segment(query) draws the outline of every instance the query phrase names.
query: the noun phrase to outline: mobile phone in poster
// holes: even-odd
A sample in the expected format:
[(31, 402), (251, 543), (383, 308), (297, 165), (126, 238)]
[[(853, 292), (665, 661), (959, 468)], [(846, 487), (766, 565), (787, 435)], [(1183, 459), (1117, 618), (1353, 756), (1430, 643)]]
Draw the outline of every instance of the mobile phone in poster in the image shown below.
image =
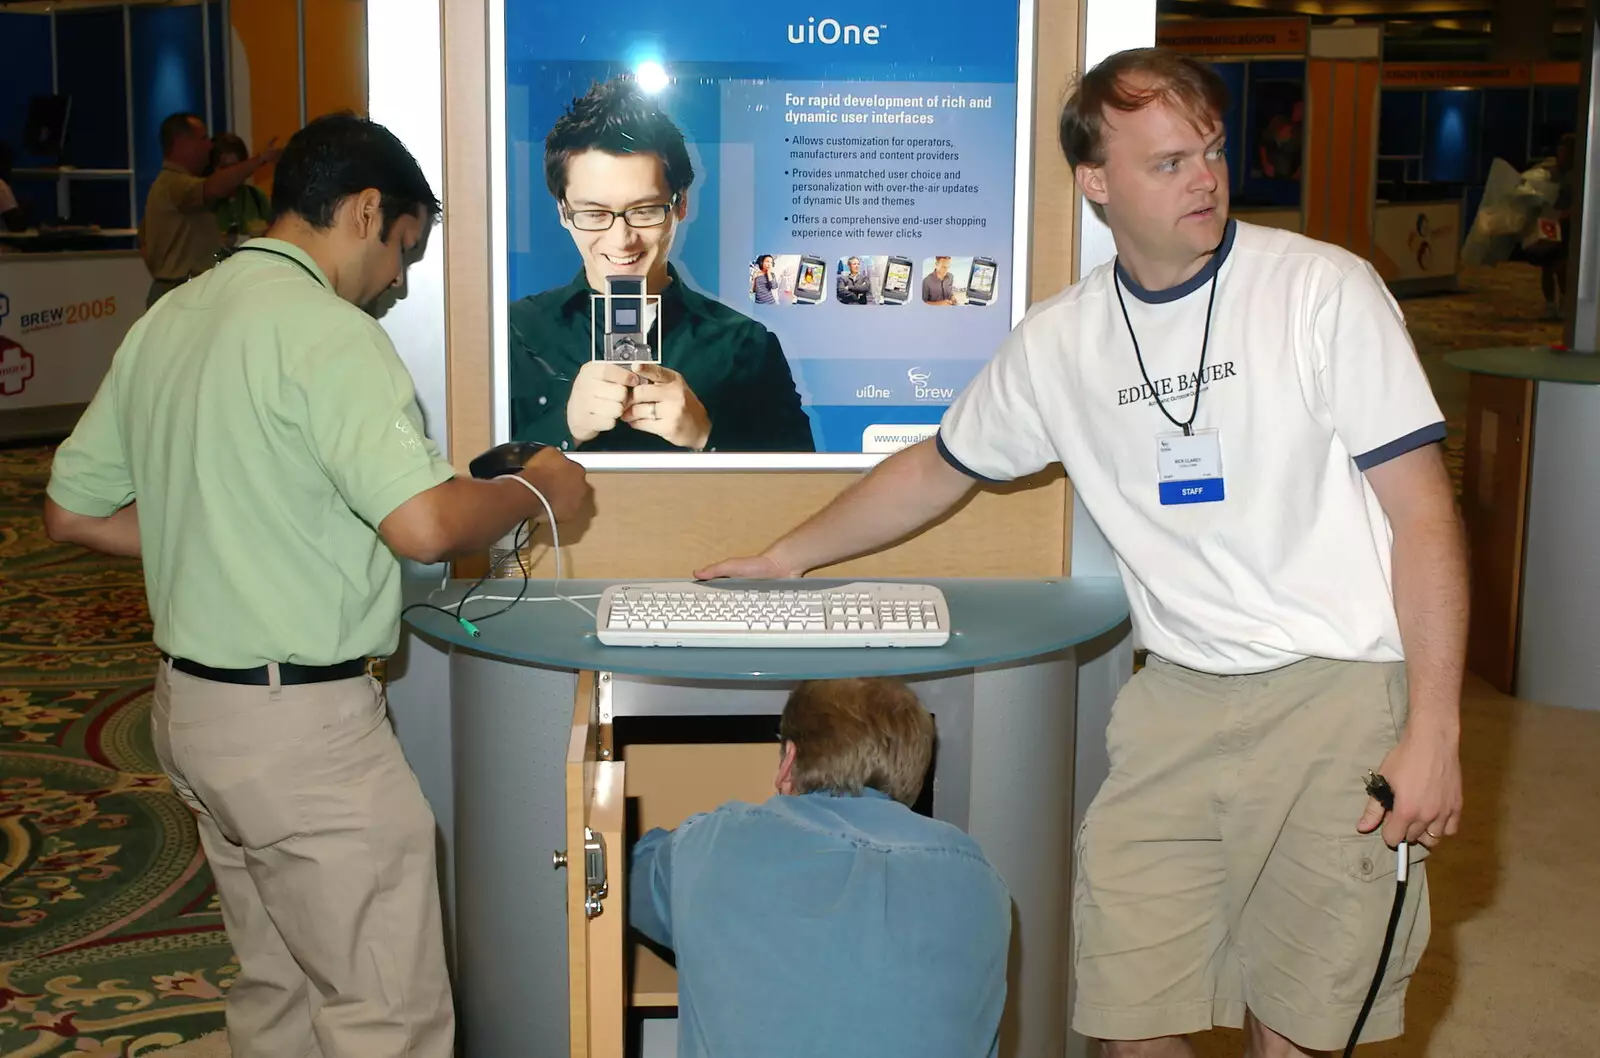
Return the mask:
[(891, 256), (888, 261), (882, 292), (883, 301), (887, 304), (904, 304), (910, 295), (913, 262), (905, 257)]
[(822, 299), (825, 286), (825, 277), (826, 263), (820, 258), (808, 255), (802, 257), (796, 277), (794, 293), (797, 301), (813, 305)]
[(967, 286), (967, 299), (970, 304), (987, 305), (993, 300), (997, 283), (997, 264), (993, 259), (982, 257), (974, 257)]

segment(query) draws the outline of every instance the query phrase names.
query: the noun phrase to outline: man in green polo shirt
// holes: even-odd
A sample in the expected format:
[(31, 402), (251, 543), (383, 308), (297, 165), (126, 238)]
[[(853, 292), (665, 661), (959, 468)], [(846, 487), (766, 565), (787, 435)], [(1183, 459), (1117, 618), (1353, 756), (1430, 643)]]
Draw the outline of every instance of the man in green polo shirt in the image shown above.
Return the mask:
[[(815, 451), (814, 437), (778, 337), (756, 321), (687, 287), (668, 259), (677, 227), (686, 215), (694, 171), (681, 131), (631, 80), (619, 78), (596, 86), (558, 120), (545, 140), (545, 180), (584, 264), (570, 284), (516, 301), (510, 308), (509, 392), (512, 437), (583, 451)], [(597, 359), (590, 297), (605, 290), (607, 276), (645, 276), (647, 294), (659, 294), (660, 363), (630, 364)], [(646, 306), (646, 333), (656, 334), (655, 306)]]
[[(241, 970), (226, 999), (233, 1058), (299, 1058), (315, 1054), (449, 1058), (455, 1032), (436, 881), (434, 818), (387, 722), (383, 691), (367, 664), (398, 645), (401, 585), (397, 555), (426, 563), (485, 548), (543, 507), (523, 483), (458, 478), (425, 436), (411, 378), (382, 328), (361, 309), (395, 284), (440, 207), (415, 160), (386, 129), (352, 115), (315, 120), (289, 142), (275, 177), (276, 224), (225, 262), (163, 298), (130, 330), (92, 403), (55, 458), (44, 518), (51, 537), (142, 559), (156, 645), (161, 649), (152, 714), (155, 749), (177, 793), (192, 807)], [(547, 497), (558, 519), (572, 515), (588, 490), (581, 467), (547, 448), (521, 474)]]

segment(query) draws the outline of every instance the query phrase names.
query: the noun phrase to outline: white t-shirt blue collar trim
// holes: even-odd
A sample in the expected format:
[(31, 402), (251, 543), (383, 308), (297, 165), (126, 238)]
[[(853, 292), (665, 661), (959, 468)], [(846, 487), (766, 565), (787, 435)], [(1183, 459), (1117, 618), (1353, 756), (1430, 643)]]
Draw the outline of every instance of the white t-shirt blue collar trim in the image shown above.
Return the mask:
[(1203, 267), (1193, 276), (1177, 286), (1157, 291), (1148, 290), (1135, 281), (1122, 265), (1119, 258), (1115, 264), (1117, 278), (1125, 289), (1142, 302), (1149, 304), (1161, 304), (1180, 300), (1209, 282), (1220, 270), (1232, 249), (1236, 232), (1236, 222), (1230, 218), (1225, 225), (1225, 232), (1220, 245)]

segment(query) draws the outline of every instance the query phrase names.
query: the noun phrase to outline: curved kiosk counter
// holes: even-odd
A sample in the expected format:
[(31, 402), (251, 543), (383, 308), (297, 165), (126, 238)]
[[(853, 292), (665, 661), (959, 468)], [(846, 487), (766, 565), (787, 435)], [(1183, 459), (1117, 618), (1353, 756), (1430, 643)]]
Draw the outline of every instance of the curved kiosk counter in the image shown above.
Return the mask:
[[(30, 438), (58, 438), (68, 435), (103, 380), (120, 342), (142, 313), (151, 278), (136, 249), (114, 249), (121, 236), (131, 237), (135, 232), (100, 232), (72, 237), (0, 231), (0, 443)], [(96, 244), (93, 250), (65, 249)]]
[(1452, 352), (1444, 360), (1471, 374), (1462, 503), (1471, 540), (1473, 589), (1469, 667), (1499, 689), (1536, 702), (1600, 710), (1600, 653), (1595, 632), (1600, 625), (1600, 475), (1600, 355), (1568, 352), (1544, 347), (1514, 347)]
[[(1124, 591), (1116, 577), (1043, 580), (930, 580), (944, 591), (951, 612), (952, 638), (941, 648), (804, 649), (611, 648), (598, 643), (593, 617), (559, 598), (551, 581), (529, 582), (525, 601), (481, 623), (477, 639), (443, 612), (412, 608), (406, 620), (417, 633), (448, 646), (454, 766), (457, 988), (466, 1058), (538, 1053), (607, 1056), (637, 1053), (651, 1017), (673, 1014), (676, 980), (666, 962), (629, 939), (625, 927), (627, 842), (652, 825), (670, 826), (726, 800), (770, 797), (777, 762), (776, 719), (794, 682), (816, 678), (898, 674), (910, 680), (937, 722), (935, 767), (920, 808), (973, 834), (1008, 884), (1016, 907), (1002, 1055), (1062, 1055), (1067, 1045), (1068, 946), (1078, 647), (1120, 626), (1129, 616)], [(589, 606), (609, 581), (564, 580), (559, 590)], [(466, 582), (453, 582), (427, 601), (455, 602)], [(513, 596), (520, 581), (489, 581), (494, 595)], [(507, 604), (485, 602), (468, 607), (469, 618)], [(848, 582), (815, 578), (806, 587)]]

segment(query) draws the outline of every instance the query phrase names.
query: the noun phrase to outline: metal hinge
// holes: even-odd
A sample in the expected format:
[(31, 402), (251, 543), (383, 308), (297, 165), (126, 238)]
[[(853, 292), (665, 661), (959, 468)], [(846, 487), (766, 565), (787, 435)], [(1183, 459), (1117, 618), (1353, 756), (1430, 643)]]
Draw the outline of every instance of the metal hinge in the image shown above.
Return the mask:
[(584, 860), (586, 895), (585, 910), (587, 917), (591, 919), (598, 917), (603, 912), (603, 901), (608, 894), (606, 848), (603, 836), (585, 826), (584, 833)]
[(606, 729), (613, 723), (613, 681), (611, 672), (598, 672), (595, 692), (597, 719), (594, 732), (596, 759), (601, 760), (611, 760), (611, 750), (605, 745), (606, 737)]

